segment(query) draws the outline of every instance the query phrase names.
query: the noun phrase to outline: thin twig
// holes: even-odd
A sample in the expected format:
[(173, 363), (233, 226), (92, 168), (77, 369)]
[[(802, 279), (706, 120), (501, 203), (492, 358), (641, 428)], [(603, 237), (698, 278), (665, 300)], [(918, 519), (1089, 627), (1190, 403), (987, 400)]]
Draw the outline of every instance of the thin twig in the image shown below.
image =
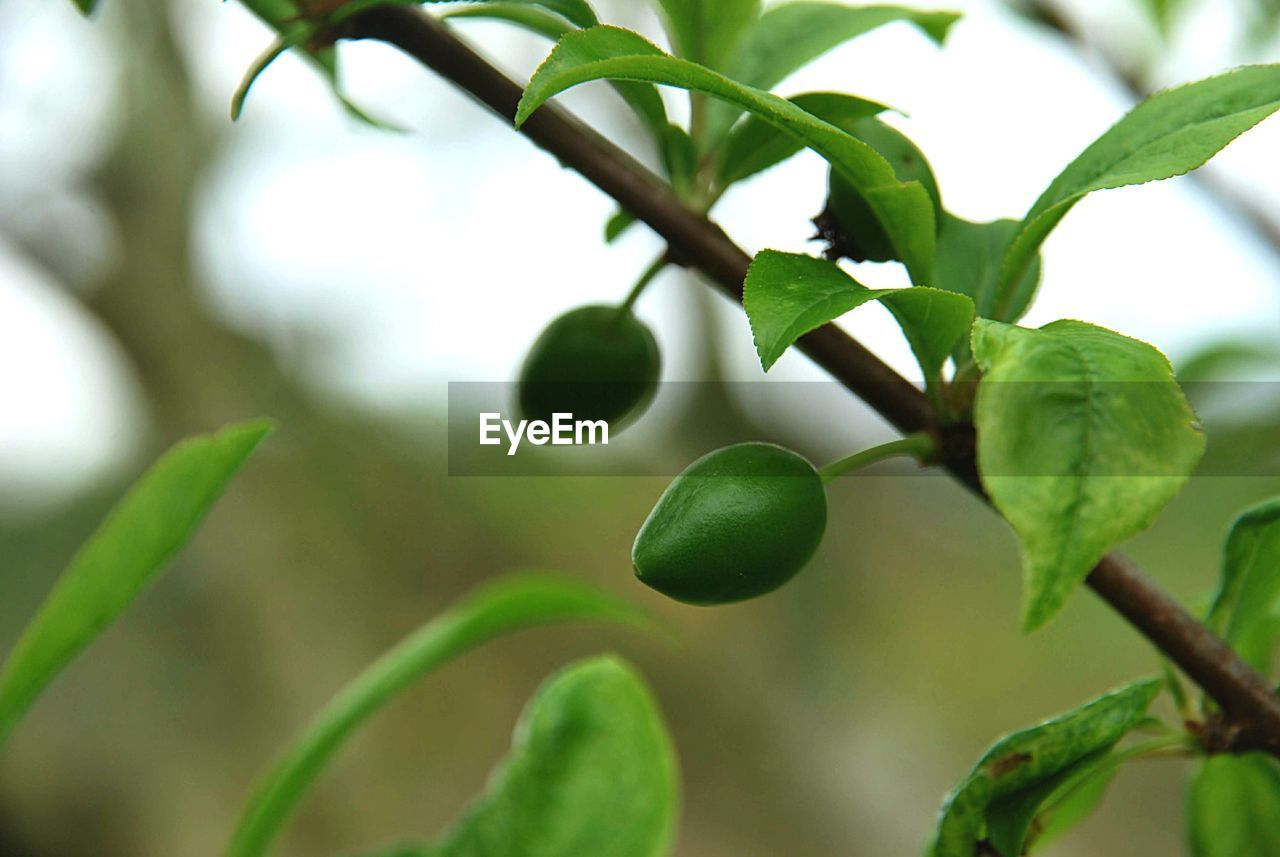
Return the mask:
[[(1192, 678), (1217, 702), (1234, 726), (1232, 750), (1264, 749), (1280, 757), (1280, 698), (1273, 694), (1262, 677), (1125, 557), (1112, 552), (1090, 574), (1086, 583)], [(739, 302), (750, 259), (715, 223), (685, 207), (659, 178), (574, 116), (553, 104), (541, 107), (522, 127), (522, 132), (565, 165), (577, 171), (665, 239), (672, 251)], [(805, 335), (797, 344), (805, 354), (905, 434), (929, 430), (940, 439), (940, 457), (948, 470), (976, 493), (983, 494), (977, 475), (972, 426), (938, 426), (923, 392), (832, 323)], [(350, 20), (345, 37), (383, 40), (413, 57), (512, 122), (523, 90), (434, 19), (409, 8), (389, 6), (370, 10)]]

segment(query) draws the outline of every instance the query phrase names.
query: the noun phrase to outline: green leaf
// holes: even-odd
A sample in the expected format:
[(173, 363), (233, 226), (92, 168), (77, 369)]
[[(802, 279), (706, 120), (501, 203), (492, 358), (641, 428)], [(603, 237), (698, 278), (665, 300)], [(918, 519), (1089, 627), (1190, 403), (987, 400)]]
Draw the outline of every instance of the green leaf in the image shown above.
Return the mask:
[(1146, 10), (1162, 36), (1167, 38), (1172, 34), (1174, 23), (1184, 4), (1184, 0), (1141, 0), (1141, 4)]
[(547, 99), (573, 86), (596, 79), (638, 80), (703, 92), (737, 104), (796, 137), (826, 159), (865, 196), (917, 285), (931, 280), (935, 243), (935, 218), (928, 192), (917, 182), (900, 182), (891, 165), (868, 145), (784, 99), (759, 90), (743, 86), (707, 68), (667, 55), (635, 33), (617, 28), (600, 26), (566, 35), (534, 75), (520, 103), (516, 120), (517, 127)]
[(607, 220), (603, 232), (605, 242), (610, 244), (617, 240), (621, 235), (637, 221), (629, 212), (619, 209)]
[(936, 377), (955, 342), (966, 334), (973, 320), (973, 303), (963, 296), (927, 287), (868, 290), (833, 263), (804, 255), (765, 250), (757, 254), (751, 265), (744, 286), (743, 305), (749, 319), (762, 366), (767, 371), (794, 341), (808, 332), (869, 301), (880, 300), (898, 320), (927, 378)]
[(1274, 759), (1261, 754), (1243, 756), (1217, 755), (1206, 760), (1192, 783), (1189, 794), (1189, 839), (1194, 857), (1280, 857), (1280, 768)]
[(280, 36), (271, 43), (265, 51), (257, 57), (245, 74), (233, 95), (230, 110), (230, 116), (233, 121), (238, 120), (242, 112), (245, 101), (253, 85), (260, 76), (274, 61), (291, 47), (296, 46)]
[(1027, 854), (1037, 854), (1084, 821), (1098, 806), (1119, 769), (1111, 754), (1098, 760), (1096, 766), (1082, 763), (1068, 772), (1061, 783), (1049, 796), (1034, 819), (1028, 833)]
[(675, 52), (678, 56), (712, 68), (722, 68), (748, 28), (760, 16), (761, 0), (658, 0), (664, 24)]
[(675, 827), (678, 795), (678, 775), (674, 749), (652, 695), (635, 671), (615, 657), (603, 656), (571, 666), (549, 680), (534, 696), (517, 728), (511, 754), (493, 775), (486, 793), (443, 838), (436, 857), (480, 857), (518, 854), (522, 857), (566, 857), (570, 855), (609, 855), (613, 857), (655, 857), (668, 853)]
[[(499, 5), (509, 7), (522, 6), (545, 10), (556, 15), (576, 27), (590, 27), (600, 23), (594, 11), (586, 0), (471, 0), (478, 5)], [(329, 21), (334, 24), (340, 23), (370, 8), (381, 5), (422, 5), (453, 4), (459, 0), (350, 0), (329, 15)]]
[[(841, 44), (889, 23), (904, 21), (915, 25), (940, 45), (950, 28), (961, 16), (948, 12), (930, 12), (889, 5), (855, 6), (817, 2), (789, 2), (768, 8), (750, 29), (725, 71), (729, 77), (745, 85), (765, 90), (771, 89), (799, 69)], [(741, 111), (734, 106), (717, 104), (713, 107), (709, 123), (709, 137), (713, 142), (722, 138)]]
[(114, 620), (154, 580), (192, 536), (202, 519), (256, 446), (274, 428), (270, 422), (260, 420), (228, 427), (215, 435), (190, 438), (173, 447), (138, 480), (76, 554), (0, 669), (0, 745), (50, 681)]
[[(1148, 679), (1132, 683), (1102, 696), (1085, 705), (1033, 727), (1014, 733), (999, 740), (983, 755), (971, 772), (944, 801), (936, 836), (930, 852), (933, 857), (974, 857), (978, 844), (985, 840), (991, 827), (989, 812), (1001, 800), (1043, 783), (1114, 745), (1141, 721), (1163, 683), (1158, 679)], [(997, 825), (1004, 823), (998, 812)]]
[[(589, 3), (584, 0), (498, 0), (501, 6), (522, 5), (541, 8), (558, 15), (574, 26), (584, 28), (593, 26), (599, 23), (598, 18)], [(448, 2), (453, 2), (453, 0), (426, 0), (427, 3)], [(476, 0), (482, 3), (487, 0)]]
[(1023, 281), (1038, 248), (1075, 203), (1092, 191), (1122, 187), (1179, 176), (1200, 166), (1230, 142), (1280, 108), (1280, 64), (1242, 67), (1208, 79), (1151, 95), (1091, 145), (1054, 180), (1024, 218), (1022, 228), (1005, 255), (1000, 271), (996, 317), (1006, 317), (1018, 285)]
[(72, 0), (77, 9), (84, 15), (87, 16), (93, 13), (96, 9), (98, 0)]
[(469, 19), (474, 18), (503, 20), (554, 41), (573, 29), (571, 25), (560, 16), (526, 3), (516, 2), (489, 2), (448, 8), (439, 15), (443, 19)]
[(1184, 484), (1204, 451), (1204, 437), (1165, 357), (1152, 346), (1097, 326), (1075, 321), (1056, 321), (1035, 331), (980, 319), (974, 327), (972, 350), (984, 373), (975, 401), (979, 472), (992, 501), (1012, 526), (1021, 540), (1025, 582), (1023, 624), (1027, 631), (1038, 627), (1053, 616), (1109, 548), (1145, 529)]
[(289, 746), (257, 786), (242, 814), (227, 851), (228, 857), (256, 857), (265, 853), (291, 811), (331, 758), (366, 720), (412, 683), (461, 654), (503, 634), (530, 627), (564, 621), (595, 619), (641, 625), (648, 624), (644, 614), (631, 606), (586, 587), (546, 576), (525, 574), (508, 578), (481, 588), (442, 615), (420, 627), (374, 662), (338, 693)]
[(1028, 788), (993, 801), (986, 811), (987, 839), (1000, 855), (1020, 855), (1038, 850), (1083, 820), (1099, 802), (1118, 769), (1110, 752), (1102, 751), (1086, 757), (1052, 776)]
[(1196, 350), (1183, 360), (1177, 362), (1177, 377), (1181, 383), (1223, 380), (1234, 380), (1234, 375), (1250, 368), (1266, 369), (1280, 364), (1280, 345), (1267, 341), (1244, 341), (1234, 337), (1209, 343)]
[[(584, 3), (542, 2), (538, 0), (476, 0), (476, 4), (447, 9), (441, 18), (493, 18), (505, 20), (556, 41), (579, 26), (589, 27), (597, 23), (594, 11)], [(675, 179), (683, 176), (684, 163), (673, 159), (678, 156), (679, 136), (685, 133), (669, 123), (664, 104), (656, 88), (649, 84), (626, 81), (612, 82), (614, 89), (630, 107), (658, 147), (669, 176)], [(383, 0), (356, 0), (362, 3), (375, 4)], [(446, 3), (452, 0), (424, 0), (431, 3)]]
[[(313, 50), (303, 47), (312, 41), (317, 31), (317, 25), (307, 19), (301, 8), (290, 0), (241, 0), (244, 6), (279, 34), (281, 42), (289, 46), (297, 46), (328, 83), (338, 101), (350, 116), (368, 125), (385, 130), (402, 130), (365, 113), (345, 96), (341, 89), (338, 63), (336, 50), (331, 46)], [(243, 101), (243, 96), (247, 91), (246, 81), (239, 86), (245, 93), (237, 93), (236, 99)], [(239, 110), (234, 99), (232, 109), (238, 117)], [(251, 67), (249, 83), (257, 76)], [(260, 57), (255, 66), (263, 61)]]
[[(657, 138), (662, 159), (675, 193), (682, 198), (686, 198), (693, 189), (694, 176), (698, 166), (698, 158), (695, 143), (688, 133), (675, 124), (668, 124)], [(654, 89), (646, 84), (638, 84), (626, 82), (616, 82), (614, 86), (644, 86)]]
[[(833, 216), (837, 227), (839, 252), (856, 261), (887, 261), (898, 260), (893, 243), (885, 232), (867, 199), (834, 169), (828, 175), (828, 194), (823, 215)], [(940, 195), (932, 170), (924, 154), (901, 132), (876, 118), (867, 118), (857, 122), (849, 130), (852, 135), (869, 145), (890, 163), (898, 180), (902, 182), (919, 182), (929, 195), (934, 211), (934, 223), (938, 222), (942, 211)]]
[[(996, 318), (996, 292), (999, 269), (1004, 252), (1018, 230), (1019, 223), (1010, 219), (976, 224), (944, 212), (938, 239), (938, 252), (934, 286), (967, 295), (974, 300), (978, 317), (1014, 322), (1025, 313), (1038, 286), (1041, 274), (1041, 260), (1038, 252), (1008, 304), (1002, 318)], [(968, 353), (968, 343), (963, 343), (958, 355), (963, 358)]]
[[(805, 147), (798, 138), (755, 116), (750, 116), (735, 127), (722, 148), (717, 169), (717, 184), (720, 190), (783, 162)], [(794, 96), (788, 100), (805, 111), (849, 133), (853, 133), (858, 120), (867, 118), (888, 109), (885, 105), (840, 93), (814, 92)]]
[(1265, 673), (1270, 669), (1273, 648), (1280, 630), (1280, 499), (1273, 499), (1244, 512), (1234, 523), (1226, 542), (1220, 586), (1210, 609), (1206, 623), (1211, 630), (1221, 634), (1254, 667)]

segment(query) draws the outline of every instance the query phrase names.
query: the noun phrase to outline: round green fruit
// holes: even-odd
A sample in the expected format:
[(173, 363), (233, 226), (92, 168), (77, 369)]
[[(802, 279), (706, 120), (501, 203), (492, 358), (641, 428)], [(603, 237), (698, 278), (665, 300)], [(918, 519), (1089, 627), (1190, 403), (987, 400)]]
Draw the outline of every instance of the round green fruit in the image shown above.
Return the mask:
[(827, 514), (825, 490), (819, 475), (806, 459), (782, 447), (764, 443), (744, 443), (719, 449), (695, 461), (667, 487), (641, 528), (633, 545), (632, 560), (636, 576), (645, 584), (674, 599), (691, 604), (710, 605), (744, 600), (772, 591), (790, 580), (811, 558), (823, 536)]
[[(897, 250), (864, 196), (833, 169), (829, 173), (826, 209), (820, 219), (829, 218), (835, 221), (827, 228), (819, 224), (839, 254), (856, 261), (892, 261), (898, 258)], [(882, 155), (893, 167), (898, 181), (919, 181), (929, 195), (937, 217), (941, 207), (937, 184), (927, 160), (917, 147), (900, 132), (873, 116), (854, 123), (850, 132)]]
[(651, 331), (631, 313), (616, 306), (592, 305), (571, 310), (553, 321), (534, 343), (519, 374), (518, 403), (524, 419), (550, 421), (555, 413), (567, 413), (580, 420), (604, 420), (612, 424), (642, 412), (652, 398), (660, 375), (661, 361), (657, 343)]

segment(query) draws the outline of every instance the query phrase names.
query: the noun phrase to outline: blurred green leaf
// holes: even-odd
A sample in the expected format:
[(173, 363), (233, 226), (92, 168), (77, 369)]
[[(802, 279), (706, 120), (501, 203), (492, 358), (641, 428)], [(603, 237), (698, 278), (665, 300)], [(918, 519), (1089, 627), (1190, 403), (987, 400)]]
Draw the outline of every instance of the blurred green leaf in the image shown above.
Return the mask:
[[(687, 198), (693, 187), (695, 173), (698, 166), (698, 158), (695, 144), (691, 136), (682, 128), (674, 124), (668, 124), (658, 138), (661, 156), (675, 192), (682, 198)], [(624, 82), (615, 82), (620, 86), (648, 86), (648, 84), (639, 84)]]
[(798, 138), (825, 158), (866, 197), (916, 283), (927, 283), (931, 278), (935, 244), (935, 219), (930, 196), (918, 182), (899, 182), (890, 164), (870, 147), (831, 124), (818, 119), (785, 99), (736, 83), (707, 68), (667, 55), (635, 33), (617, 28), (600, 26), (566, 35), (534, 75), (520, 103), (515, 124), (519, 125), (546, 100), (573, 86), (596, 79), (639, 80), (704, 92), (736, 103)]
[[(717, 168), (717, 186), (722, 190), (737, 182), (777, 165), (802, 150), (805, 146), (798, 138), (755, 116), (750, 116), (736, 126), (722, 147)], [(853, 133), (858, 120), (867, 118), (888, 109), (885, 105), (840, 93), (814, 92), (794, 96), (787, 99), (805, 111), (849, 133)]]
[(608, 855), (612, 857), (657, 857), (668, 852), (674, 834), (678, 799), (678, 773), (674, 749), (651, 693), (633, 669), (615, 657), (603, 656), (573, 665), (551, 678), (533, 697), (517, 728), (511, 754), (493, 775), (487, 792), (444, 837), (436, 852), (439, 857), (478, 857), (519, 854), (523, 857), (566, 857), (570, 855)]
[(1053, 181), (1024, 218), (1021, 230), (1009, 247), (1001, 265), (994, 317), (1007, 318), (1015, 295), (1034, 260), (1035, 252), (1075, 203), (1092, 191), (1128, 186), (1178, 176), (1199, 167), (1230, 142), (1280, 108), (1280, 64), (1242, 67), (1204, 80), (1154, 94), (1141, 103), (1090, 146)]
[[(346, 97), (341, 89), (337, 54), (332, 45), (314, 48), (310, 46), (318, 30), (316, 23), (308, 20), (302, 9), (291, 0), (242, 0), (243, 5), (279, 34), (281, 43), (298, 47), (325, 79), (344, 110), (352, 117), (371, 126), (386, 130), (400, 130), (394, 126), (368, 115)], [(255, 70), (262, 60), (261, 56), (250, 69), (248, 75), (250, 84), (257, 76)], [(232, 111), (237, 117), (240, 111), (233, 99)], [(244, 95), (238, 92), (235, 97), (242, 102)], [(247, 87), (243, 81), (239, 87), (247, 92)]]
[(743, 305), (750, 321), (762, 367), (767, 371), (794, 341), (806, 333), (869, 301), (880, 300), (898, 320), (927, 378), (936, 377), (955, 342), (967, 333), (973, 320), (972, 302), (964, 296), (926, 287), (868, 290), (832, 262), (803, 255), (764, 249), (753, 260), (744, 285)]
[(1002, 830), (1008, 806), (999, 801), (1044, 783), (1074, 766), (1109, 749), (1140, 722), (1163, 683), (1158, 679), (1148, 679), (1126, 685), (1065, 714), (998, 740), (981, 758), (970, 773), (944, 801), (935, 839), (927, 853), (934, 857), (974, 857), (979, 844), (986, 841), (992, 825), (989, 814), (994, 806), (997, 811), (997, 830)]
[(516, 731), (511, 752), (492, 774), (487, 791), (437, 845), (397, 845), (366, 857), (496, 857), (503, 854), (524, 857), (576, 857), (580, 855), (608, 855), (612, 857), (657, 857), (668, 853), (675, 828), (679, 787), (675, 752), (655, 702), (640, 676), (617, 657), (601, 656), (568, 667), (546, 681), (527, 706)]
[(761, 0), (656, 0), (662, 12), (663, 22), (676, 55), (711, 68), (722, 68), (741, 40), (746, 31), (760, 14)]
[(504, 20), (529, 31), (554, 41), (572, 30), (572, 26), (562, 17), (535, 6), (518, 2), (488, 2), (447, 8), (440, 14), (441, 19), (462, 18), (472, 18)]
[(1220, 586), (1210, 609), (1206, 623), (1210, 629), (1221, 634), (1248, 662), (1264, 673), (1269, 670), (1272, 653), (1280, 628), (1280, 499), (1273, 499), (1247, 511), (1235, 520), (1226, 542)]
[[(586, 0), (469, 0), (474, 5), (499, 5), (509, 7), (524, 6), (533, 9), (543, 9), (563, 19), (576, 27), (591, 27), (598, 23), (598, 19), (594, 11)], [(431, 5), (455, 3), (459, 0), (350, 0), (329, 15), (329, 21), (335, 24), (340, 23), (372, 7), (383, 5)]]
[(637, 221), (629, 212), (619, 209), (606, 221), (603, 234), (606, 243), (612, 243)]
[(230, 116), (233, 121), (238, 120), (242, 112), (245, 101), (253, 85), (264, 71), (279, 57), (291, 47), (296, 45), (279, 36), (263, 53), (261, 53), (255, 60), (245, 74), (233, 95), (230, 110)]
[[(944, 212), (938, 240), (938, 254), (934, 286), (967, 295), (974, 300), (978, 317), (996, 318), (996, 291), (1001, 258), (1020, 226), (1016, 220), (1003, 220), (981, 223), (970, 222)], [(1025, 313), (1038, 286), (1041, 274), (1041, 260), (1038, 252), (1004, 311), (1004, 317), (994, 320), (1014, 322)], [(961, 359), (969, 353), (967, 341), (957, 351)]]
[(1182, 487), (1204, 452), (1204, 437), (1165, 357), (1154, 347), (1103, 328), (1077, 321), (1057, 321), (1035, 330), (980, 319), (974, 327), (972, 350), (984, 373), (975, 402), (979, 468), (985, 488), (1021, 540), (1025, 580), (1023, 626), (1033, 630), (1053, 616), (1109, 548), (1147, 528), (1163, 507)]
[(1167, 38), (1172, 32), (1174, 24), (1178, 14), (1185, 5), (1185, 0), (1140, 0), (1140, 4), (1146, 10), (1162, 36)]
[(1210, 343), (1195, 351), (1184, 360), (1179, 361), (1177, 375), (1180, 382), (1196, 382), (1229, 379), (1230, 374), (1251, 367), (1280, 367), (1280, 347), (1274, 343), (1259, 341), (1250, 342), (1234, 337), (1226, 340)]
[[(544, 9), (558, 15), (577, 27), (590, 27), (600, 22), (589, 3), (584, 0), (497, 0), (498, 4), (507, 6), (520, 5)], [(454, 0), (424, 0), (428, 3), (447, 2), (454, 2)], [(487, 0), (475, 0), (483, 4)]]
[(122, 613), (185, 545), (218, 497), (255, 448), (273, 429), (271, 422), (260, 420), (227, 427), (215, 435), (190, 438), (175, 446), (143, 474), (78, 551), (8, 657), (0, 674), (0, 745), (51, 680)]
[(1242, 756), (1220, 755), (1206, 759), (1190, 787), (1188, 808), (1189, 838), (1193, 857), (1280, 857), (1280, 767), (1273, 758), (1260, 754)]
[(483, 587), (437, 618), (418, 628), (367, 668), (336, 695), (291, 744), (259, 782), (244, 809), (227, 851), (228, 857), (257, 857), (265, 852), (298, 801), (339, 748), (369, 718), (414, 682), (444, 663), (496, 637), (525, 628), (565, 621), (596, 619), (644, 626), (650, 624), (645, 614), (631, 606), (589, 587), (542, 575), (524, 573)]
[[(931, 12), (890, 5), (855, 6), (818, 2), (787, 2), (769, 8), (753, 24), (725, 69), (727, 76), (743, 84), (763, 90), (770, 90), (794, 72), (841, 44), (887, 24), (901, 21), (913, 24), (941, 45), (951, 25), (961, 16), (948, 12)], [(713, 145), (722, 138), (742, 111), (730, 103), (713, 105), (709, 126), (709, 138)]]

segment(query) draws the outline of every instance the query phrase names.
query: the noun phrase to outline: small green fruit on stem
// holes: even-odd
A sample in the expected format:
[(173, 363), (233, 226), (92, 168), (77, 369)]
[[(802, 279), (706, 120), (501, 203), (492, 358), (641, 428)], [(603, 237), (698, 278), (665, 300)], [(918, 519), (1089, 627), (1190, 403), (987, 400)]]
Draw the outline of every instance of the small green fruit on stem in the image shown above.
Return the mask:
[(589, 305), (572, 310), (554, 320), (534, 343), (520, 372), (517, 401), (525, 419), (550, 421), (554, 413), (568, 413), (581, 420), (604, 420), (612, 424), (640, 414), (652, 398), (660, 375), (661, 359), (653, 333), (626, 308), (605, 305)]
[(691, 604), (706, 605), (735, 602), (768, 593), (790, 580), (810, 560), (823, 536), (827, 515), (825, 490), (816, 470), (806, 459), (782, 447), (764, 443), (743, 443), (719, 449), (695, 461), (667, 487), (638, 533), (631, 553), (635, 574), (645, 584), (674, 599)]
[(795, 576), (812, 557), (823, 537), (827, 518), (826, 483), (841, 475), (893, 456), (908, 455), (928, 462), (935, 454), (935, 441), (926, 433), (918, 433), (856, 453), (817, 470), (805, 458), (780, 446), (764, 443), (743, 443), (719, 449), (695, 461), (669, 485), (640, 529), (631, 552), (634, 572), (643, 583), (678, 601), (700, 605), (731, 603), (774, 591)]
[[(828, 258), (846, 257), (856, 262), (868, 261), (885, 262), (899, 260), (899, 254), (870, 204), (860, 191), (834, 170), (830, 170), (828, 182), (828, 196), (824, 210), (815, 220), (819, 233), (829, 244)], [(899, 182), (919, 181), (933, 201), (936, 223), (941, 221), (941, 201), (936, 181), (926, 158), (913, 142), (899, 131), (875, 117), (867, 117), (855, 123), (851, 129), (853, 135), (885, 157), (893, 167)]]

